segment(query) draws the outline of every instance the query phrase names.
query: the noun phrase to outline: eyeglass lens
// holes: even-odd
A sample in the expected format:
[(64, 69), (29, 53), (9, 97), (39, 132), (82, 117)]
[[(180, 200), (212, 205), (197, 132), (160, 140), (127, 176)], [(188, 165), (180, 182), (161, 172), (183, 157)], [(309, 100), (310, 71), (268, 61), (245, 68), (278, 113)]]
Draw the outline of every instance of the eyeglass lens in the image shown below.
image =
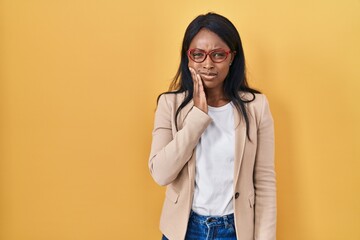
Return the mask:
[(208, 53), (205, 52), (205, 51), (198, 49), (194, 49), (189, 52), (189, 56), (193, 61), (198, 62), (202, 62), (206, 59), (207, 55), (209, 55), (212, 61), (218, 63), (223, 61), (227, 58), (228, 52), (227, 52), (224, 50), (215, 50)]

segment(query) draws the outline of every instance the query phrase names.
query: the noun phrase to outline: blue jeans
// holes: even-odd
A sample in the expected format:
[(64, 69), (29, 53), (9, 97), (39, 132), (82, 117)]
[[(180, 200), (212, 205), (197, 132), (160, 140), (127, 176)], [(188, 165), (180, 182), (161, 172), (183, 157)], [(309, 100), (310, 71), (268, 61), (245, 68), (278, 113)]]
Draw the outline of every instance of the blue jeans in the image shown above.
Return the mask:
[[(218, 216), (203, 216), (191, 211), (187, 229), (185, 240), (236, 240), (236, 234), (234, 222), (234, 216), (233, 214), (222, 216), (216, 217)], [(163, 235), (162, 240), (170, 240)]]

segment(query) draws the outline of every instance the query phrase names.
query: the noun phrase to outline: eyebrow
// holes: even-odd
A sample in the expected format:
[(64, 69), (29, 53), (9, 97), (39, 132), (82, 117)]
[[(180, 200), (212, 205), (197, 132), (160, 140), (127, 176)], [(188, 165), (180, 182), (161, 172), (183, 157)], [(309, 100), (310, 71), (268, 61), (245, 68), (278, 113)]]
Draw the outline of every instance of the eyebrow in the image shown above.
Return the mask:
[(205, 51), (204, 49), (198, 48), (192, 48), (192, 50), (197, 49), (195, 50), (200, 50), (205, 52), (209, 52), (217, 50), (221, 50), (228, 51), (231, 49), (227, 50), (223, 48), (216, 48), (209, 51)]

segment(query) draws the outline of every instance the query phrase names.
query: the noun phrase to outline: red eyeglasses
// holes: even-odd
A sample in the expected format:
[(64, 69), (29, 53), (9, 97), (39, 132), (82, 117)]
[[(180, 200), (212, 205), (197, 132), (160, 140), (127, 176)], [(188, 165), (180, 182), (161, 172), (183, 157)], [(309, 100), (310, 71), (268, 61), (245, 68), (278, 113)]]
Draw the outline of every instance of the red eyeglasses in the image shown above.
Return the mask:
[(231, 53), (235, 54), (237, 52), (233, 51), (233, 52), (230, 50), (227, 51), (223, 49), (215, 49), (208, 52), (204, 51), (205, 50), (194, 48), (196, 49), (189, 49), (187, 52), (188, 57), (193, 61), (197, 63), (203, 63), (209, 54), (210, 59), (215, 63), (220, 63), (226, 60), (229, 54)]

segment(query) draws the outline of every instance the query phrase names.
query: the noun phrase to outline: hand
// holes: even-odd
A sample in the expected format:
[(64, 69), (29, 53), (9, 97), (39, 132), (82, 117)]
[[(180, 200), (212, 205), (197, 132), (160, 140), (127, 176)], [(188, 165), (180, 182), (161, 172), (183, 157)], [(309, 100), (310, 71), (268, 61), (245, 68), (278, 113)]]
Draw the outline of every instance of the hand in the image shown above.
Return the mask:
[(208, 108), (205, 91), (204, 90), (203, 83), (201, 77), (193, 68), (189, 67), (190, 72), (191, 72), (193, 83), (194, 88), (193, 95), (194, 106), (195, 106), (201, 110), (206, 113), (208, 113)]

